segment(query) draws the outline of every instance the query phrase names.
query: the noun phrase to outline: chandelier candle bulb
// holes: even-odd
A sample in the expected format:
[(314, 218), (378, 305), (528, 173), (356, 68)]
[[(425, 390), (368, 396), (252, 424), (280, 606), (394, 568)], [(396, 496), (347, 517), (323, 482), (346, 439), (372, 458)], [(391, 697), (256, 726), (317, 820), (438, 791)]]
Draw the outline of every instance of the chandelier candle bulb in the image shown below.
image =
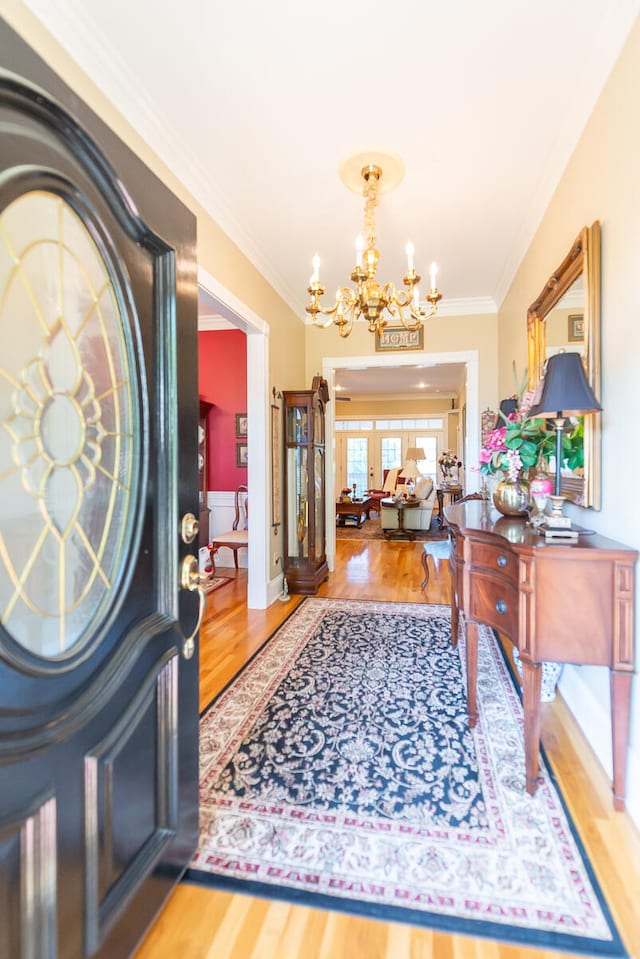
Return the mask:
[(414, 255), (415, 249), (412, 243), (409, 241), (406, 246), (406, 250), (408, 266), (407, 268), (409, 273), (412, 273), (414, 270)]
[(363, 260), (364, 240), (363, 236), (359, 234), (356, 239), (355, 245), (356, 249), (356, 267), (361, 268), (363, 264)]
[(435, 262), (432, 262), (430, 269), (430, 281), (431, 291), (435, 291), (437, 289), (436, 284), (437, 270), (437, 266)]
[(311, 279), (311, 283), (317, 283), (319, 280), (319, 270), (320, 260), (317, 254), (312, 258), (313, 273)]

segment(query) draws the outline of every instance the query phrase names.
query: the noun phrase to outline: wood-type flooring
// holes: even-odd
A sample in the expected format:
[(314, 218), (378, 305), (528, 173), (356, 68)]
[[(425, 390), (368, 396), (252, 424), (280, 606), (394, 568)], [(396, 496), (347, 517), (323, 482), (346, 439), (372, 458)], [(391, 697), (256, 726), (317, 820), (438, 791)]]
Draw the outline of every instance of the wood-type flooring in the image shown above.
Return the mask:
[[(524, 947), (332, 912), (244, 895), (224, 893), (183, 882), (174, 891), (135, 955), (135, 959), (571, 959), (572, 954)], [(570, 811), (576, 823), (631, 958), (640, 959), (640, 836), (627, 814), (613, 811), (610, 783), (560, 695), (554, 703), (543, 706), (543, 742)], [(431, 576), (424, 593), (422, 589), (421, 543), (338, 540), (335, 570), (317, 593), (322, 596), (389, 601), (447, 603), (451, 600), (448, 561), (429, 559)], [(219, 575), (235, 575), (235, 581), (210, 595), (200, 641), (200, 701), (203, 709), (302, 599), (296, 595), (287, 603), (275, 602), (269, 609), (259, 611), (246, 609), (246, 571), (220, 570)]]

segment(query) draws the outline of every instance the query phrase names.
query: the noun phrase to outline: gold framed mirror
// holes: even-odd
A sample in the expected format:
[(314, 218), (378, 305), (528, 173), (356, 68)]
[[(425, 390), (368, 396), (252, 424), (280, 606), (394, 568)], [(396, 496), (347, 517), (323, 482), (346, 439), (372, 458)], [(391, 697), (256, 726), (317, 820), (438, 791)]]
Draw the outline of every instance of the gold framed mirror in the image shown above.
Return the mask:
[[(529, 308), (527, 316), (529, 386), (532, 390), (540, 379), (547, 357), (560, 350), (580, 352), (584, 364), (588, 381), (597, 398), (601, 399), (600, 290), (600, 224), (596, 220), (591, 226), (583, 228), (562, 263), (546, 282), (540, 294)], [(562, 477), (562, 494), (577, 505), (601, 509), (601, 412), (584, 415), (584, 462), (583, 475), (568, 473)]]

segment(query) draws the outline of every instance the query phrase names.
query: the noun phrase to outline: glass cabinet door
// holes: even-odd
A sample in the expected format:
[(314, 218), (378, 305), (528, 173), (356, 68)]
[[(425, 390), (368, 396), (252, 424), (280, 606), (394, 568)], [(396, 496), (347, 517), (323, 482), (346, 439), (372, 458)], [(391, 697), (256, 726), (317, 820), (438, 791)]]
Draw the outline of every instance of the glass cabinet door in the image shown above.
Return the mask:
[(315, 593), (318, 586), (328, 575), (326, 556), (324, 414), (324, 402), (321, 397), (326, 395), (326, 382), (322, 392), (316, 387), (310, 390), (283, 391), (285, 414), (285, 528), (284, 532), (285, 574), (290, 592)]
[(307, 443), (309, 438), (308, 433), (309, 426), (308, 425), (309, 417), (307, 408), (302, 406), (294, 406), (286, 410), (286, 439), (287, 443)]
[(287, 551), (290, 562), (294, 563), (308, 556), (308, 536), (309, 532), (308, 513), (308, 488), (307, 447), (292, 447), (287, 450)]
[(324, 449), (317, 446), (314, 452), (314, 480), (315, 484), (314, 499), (315, 537), (315, 558), (319, 561), (323, 559), (325, 554), (325, 508), (324, 485)]

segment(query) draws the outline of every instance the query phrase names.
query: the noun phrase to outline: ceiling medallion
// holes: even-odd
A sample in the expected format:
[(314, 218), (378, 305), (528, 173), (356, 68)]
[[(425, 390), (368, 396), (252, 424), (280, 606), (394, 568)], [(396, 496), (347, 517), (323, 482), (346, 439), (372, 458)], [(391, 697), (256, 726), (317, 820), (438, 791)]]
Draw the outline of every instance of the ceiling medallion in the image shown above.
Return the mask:
[[(381, 334), (388, 322), (385, 312), (395, 321), (399, 320), (407, 331), (414, 332), (423, 328), (423, 320), (436, 315), (438, 302), (442, 297), (436, 286), (437, 266), (432, 262), (430, 272), (430, 289), (425, 298), (425, 310), (420, 304), (419, 282), (421, 278), (414, 270), (414, 248), (412, 242), (406, 243), (407, 269), (402, 281), (407, 290), (399, 290), (390, 282), (380, 285), (376, 278), (379, 254), (376, 248), (375, 213), (379, 193), (394, 188), (402, 177), (404, 167), (398, 158), (380, 154), (365, 154), (347, 159), (341, 166), (341, 177), (348, 187), (362, 193), (365, 197), (364, 228), (366, 239), (360, 234), (356, 240), (356, 264), (351, 274), (351, 280), (357, 288), (343, 287), (337, 290), (335, 304), (330, 307), (322, 307), (319, 300), (326, 292), (319, 279), (319, 258), (317, 254), (313, 257), (313, 271), (308, 289), (310, 300), (305, 309), (312, 317), (314, 324), (327, 328), (333, 320), (343, 338), (351, 333), (354, 320), (362, 316), (367, 320), (369, 332)], [(354, 179), (354, 166), (359, 166), (359, 181)], [(319, 316), (328, 317), (326, 321), (319, 320)], [(383, 162), (388, 172), (384, 173)]]

